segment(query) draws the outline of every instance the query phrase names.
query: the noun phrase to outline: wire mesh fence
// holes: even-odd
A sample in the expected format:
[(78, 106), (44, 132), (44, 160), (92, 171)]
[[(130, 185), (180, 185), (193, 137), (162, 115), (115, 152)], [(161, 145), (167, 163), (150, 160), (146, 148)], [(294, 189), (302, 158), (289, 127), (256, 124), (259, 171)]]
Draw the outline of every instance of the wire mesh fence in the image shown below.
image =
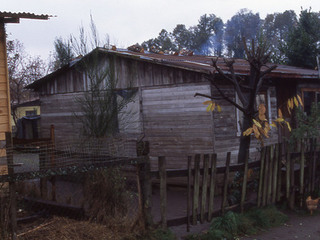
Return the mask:
[(1, 172), (0, 179), (0, 223), (1, 227), (0, 239), (13, 238), (11, 224), (14, 220), (8, 211), (9, 207), (2, 203), (12, 204), (9, 194), (9, 184), (14, 185), (17, 199), (16, 220), (18, 224), (16, 231), (17, 236), (22, 236), (27, 240), (30, 222), (35, 221), (35, 225), (40, 225), (53, 215), (60, 215), (80, 219), (84, 219), (98, 223), (107, 224), (115, 220), (132, 224), (140, 221), (142, 208), (141, 181), (140, 166), (146, 162), (146, 157), (137, 157), (136, 148), (136, 141), (122, 138), (106, 139), (78, 139), (72, 142), (54, 142), (52, 138), (35, 141), (15, 141), (13, 145), (7, 144), (6, 148), (7, 156), (0, 159)]

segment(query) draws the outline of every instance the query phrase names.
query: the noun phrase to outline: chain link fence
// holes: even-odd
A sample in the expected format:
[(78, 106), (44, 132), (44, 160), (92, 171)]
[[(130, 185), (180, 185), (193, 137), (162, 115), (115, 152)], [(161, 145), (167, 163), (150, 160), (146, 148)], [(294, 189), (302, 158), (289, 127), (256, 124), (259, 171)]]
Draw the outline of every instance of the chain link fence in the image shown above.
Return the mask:
[[(0, 158), (0, 208), (0, 239), (26, 239), (35, 239), (33, 235), (38, 234), (43, 224), (49, 223), (53, 216), (61, 216), (89, 222), (93, 224), (102, 224), (107, 225), (111, 223), (116, 226), (130, 225), (130, 229), (141, 225), (142, 209), (141, 167), (146, 161), (147, 157), (137, 157), (137, 150), (136, 141), (122, 138), (104, 139), (79, 139), (72, 141), (55, 143), (52, 138), (35, 141), (29, 141), (15, 140), (13, 145), (7, 143), (5, 147), (8, 156)], [(14, 196), (9, 194), (9, 186), (14, 186)], [(16, 216), (7, 210), (14, 209)], [(16, 202), (16, 209), (10, 206)], [(17, 227), (13, 226), (17, 221)], [(60, 239), (58, 237), (49, 239)]]

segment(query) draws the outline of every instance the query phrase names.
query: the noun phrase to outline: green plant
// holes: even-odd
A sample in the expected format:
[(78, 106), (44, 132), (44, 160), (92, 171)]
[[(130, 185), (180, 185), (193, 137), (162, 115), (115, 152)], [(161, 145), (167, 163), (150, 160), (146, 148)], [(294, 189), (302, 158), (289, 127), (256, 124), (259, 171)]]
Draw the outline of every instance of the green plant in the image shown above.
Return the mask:
[(262, 209), (253, 209), (243, 214), (235, 213), (231, 211), (226, 213), (224, 216), (216, 218), (212, 221), (210, 228), (208, 232), (204, 234), (195, 235), (191, 235), (187, 236), (186, 240), (208, 240), (235, 239), (239, 236), (256, 234), (260, 230), (280, 225), (287, 221), (288, 217), (284, 214), (277, 210), (274, 206), (270, 206)]
[(315, 138), (319, 136), (320, 118), (320, 103), (313, 103), (311, 106), (310, 114), (308, 115), (304, 113), (303, 109), (299, 108), (296, 108), (295, 115), (297, 122), (297, 127), (292, 130), (291, 135), (289, 139), (289, 143), (291, 147), (294, 147), (296, 144), (301, 142), (301, 140), (308, 138)]

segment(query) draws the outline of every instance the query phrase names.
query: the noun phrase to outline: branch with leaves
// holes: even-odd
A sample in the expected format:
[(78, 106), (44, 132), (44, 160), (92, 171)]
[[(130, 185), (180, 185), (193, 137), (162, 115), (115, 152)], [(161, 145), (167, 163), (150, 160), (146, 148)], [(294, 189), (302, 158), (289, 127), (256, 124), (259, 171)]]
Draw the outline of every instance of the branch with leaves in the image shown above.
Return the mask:
[[(252, 134), (259, 140), (262, 146), (263, 146), (264, 142), (264, 138), (269, 138), (269, 131), (271, 130), (271, 126), (277, 128), (278, 126), (282, 127), (286, 126), (291, 133), (291, 127), (289, 122), (284, 119), (281, 109), (278, 109), (278, 118), (276, 119), (269, 125), (268, 120), (266, 117), (266, 108), (264, 104), (260, 104), (258, 110), (258, 118), (253, 118), (252, 121), (253, 122), (252, 127), (246, 129), (243, 133), (244, 136), (249, 136)], [(288, 99), (287, 103), (287, 107), (290, 115), (295, 106), (296, 107), (303, 106), (303, 103), (301, 98), (298, 94), (292, 98)]]

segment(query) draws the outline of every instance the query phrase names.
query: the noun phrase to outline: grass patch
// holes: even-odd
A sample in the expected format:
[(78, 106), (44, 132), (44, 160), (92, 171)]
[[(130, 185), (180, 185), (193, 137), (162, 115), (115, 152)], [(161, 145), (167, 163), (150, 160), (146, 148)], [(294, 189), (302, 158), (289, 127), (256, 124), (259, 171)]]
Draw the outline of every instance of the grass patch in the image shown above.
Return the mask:
[(240, 236), (257, 234), (259, 231), (284, 224), (288, 219), (288, 217), (273, 206), (269, 206), (265, 208), (260, 208), (252, 209), (247, 212), (243, 214), (235, 213), (231, 211), (227, 212), (224, 216), (213, 219), (210, 228), (208, 232), (204, 234), (192, 235), (187, 236), (186, 240), (207, 240), (234, 239)]

